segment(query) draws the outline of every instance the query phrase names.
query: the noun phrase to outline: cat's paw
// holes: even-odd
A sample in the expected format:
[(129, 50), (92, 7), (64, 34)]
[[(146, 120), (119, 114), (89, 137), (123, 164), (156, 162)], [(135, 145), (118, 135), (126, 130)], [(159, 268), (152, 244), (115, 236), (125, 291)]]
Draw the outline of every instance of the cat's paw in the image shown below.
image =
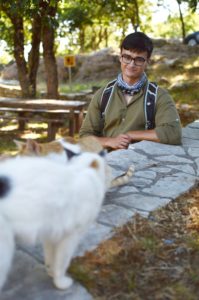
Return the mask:
[(64, 277), (54, 278), (54, 282), (55, 286), (59, 289), (64, 290), (68, 288), (73, 284), (73, 280), (70, 277), (66, 276), (62, 276)]
[(53, 278), (53, 272), (51, 267), (47, 266), (44, 267), (46, 267), (46, 271), (48, 275), (48, 276)]

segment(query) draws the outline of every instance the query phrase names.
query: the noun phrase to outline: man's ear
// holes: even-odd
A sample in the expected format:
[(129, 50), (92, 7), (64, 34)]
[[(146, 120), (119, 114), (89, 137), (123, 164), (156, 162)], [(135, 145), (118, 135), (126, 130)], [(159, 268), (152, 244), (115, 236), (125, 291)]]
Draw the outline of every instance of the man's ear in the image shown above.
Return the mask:
[(151, 57), (147, 57), (147, 64), (151, 64), (152, 62)]

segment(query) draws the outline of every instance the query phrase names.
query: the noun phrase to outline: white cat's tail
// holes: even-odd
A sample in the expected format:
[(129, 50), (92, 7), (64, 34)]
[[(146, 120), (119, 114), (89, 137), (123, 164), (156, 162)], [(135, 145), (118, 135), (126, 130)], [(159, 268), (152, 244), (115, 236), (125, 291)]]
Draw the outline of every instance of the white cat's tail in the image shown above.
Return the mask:
[(9, 223), (4, 217), (0, 215), (0, 292), (6, 280), (11, 266), (12, 260), (14, 253), (15, 244), (14, 239), (14, 234), (12, 229)]

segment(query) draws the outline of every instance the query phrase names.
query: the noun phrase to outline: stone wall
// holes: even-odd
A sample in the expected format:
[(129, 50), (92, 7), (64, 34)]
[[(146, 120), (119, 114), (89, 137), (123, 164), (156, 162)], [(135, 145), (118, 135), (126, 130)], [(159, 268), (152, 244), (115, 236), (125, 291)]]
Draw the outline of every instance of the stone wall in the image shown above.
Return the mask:
[(0, 96), (3, 97), (10, 97), (14, 98), (17, 97), (21, 97), (21, 91), (20, 87), (12, 86), (11, 86), (0, 84)]

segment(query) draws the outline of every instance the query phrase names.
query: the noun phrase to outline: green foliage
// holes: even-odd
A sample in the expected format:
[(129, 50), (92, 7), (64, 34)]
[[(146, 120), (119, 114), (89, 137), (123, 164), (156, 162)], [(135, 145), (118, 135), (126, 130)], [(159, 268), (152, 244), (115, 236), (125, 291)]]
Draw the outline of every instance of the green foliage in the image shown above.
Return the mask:
[[(101, 48), (113, 46), (117, 48), (121, 40), (129, 31), (134, 31), (139, 25), (138, 30), (144, 31), (157, 36), (168, 38), (178, 38), (182, 36), (181, 22), (178, 14), (174, 15), (172, 11), (167, 21), (156, 26), (153, 25), (152, 14), (156, 4), (166, 8), (164, 0), (156, 0), (155, 2), (151, 0), (108, 0), (95, 0), (91, 1), (85, 0), (62, 1), (58, 0), (43, 0), (42, 5), (50, 4), (44, 15), (40, 6), (41, 0), (0, 0), (0, 33), (1, 39), (7, 42), (9, 52), (13, 53), (13, 27), (10, 21), (10, 16), (19, 15), (23, 16), (24, 28), (25, 46), (31, 44), (32, 26), (32, 18), (37, 14), (42, 16), (43, 22), (50, 26), (54, 27), (56, 36), (56, 47), (58, 48), (60, 42), (58, 37), (65, 37), (64, 44), (66, 49), (70, 52), (76, 53), (83, 52), (94, 51)], [(197, 30), (199, 21), (199, 17), (196, 12), (198, 5), (198, 0), (176, 0), (179, 4), (186, 3), (188, 8), (183, 16), (187, 33)], [(59, 6), (56, 15), (52, 15), (48, 12), (55, 6)]]
[(196, 12), (197, 8), (199, 4), (198, 0), (176, 0), (181, 3), (184, 2), (185, 2), (189, 5), (187, 6), (193, 11), (191, 12)]
[(12, 39), (13, 33), (13, 27), (10, 21), (6, 16), (4, 12), (1, 13), (0, 24), (0, 34), (1, 40), (6, 41), (8, 46), (8, 52), (11, 53), (12, 53), (13, 43), (13, 37)]
[[(159, 23), (153, 31), (154, 36), (160, 37), (158, 36), (160, 36), (164, 38), (179, 38), (182, 36), (181, 29), (181, 24), (179, 21), (179, 16), (176, 14), (172, 16), (170, 15), (165, 23)], [(199, 15), (197, 14), (193, 14), (191, 10), (188, 10), (184, 16), (184, 20), (187, 34), (197, 30), (199, 22)]]

